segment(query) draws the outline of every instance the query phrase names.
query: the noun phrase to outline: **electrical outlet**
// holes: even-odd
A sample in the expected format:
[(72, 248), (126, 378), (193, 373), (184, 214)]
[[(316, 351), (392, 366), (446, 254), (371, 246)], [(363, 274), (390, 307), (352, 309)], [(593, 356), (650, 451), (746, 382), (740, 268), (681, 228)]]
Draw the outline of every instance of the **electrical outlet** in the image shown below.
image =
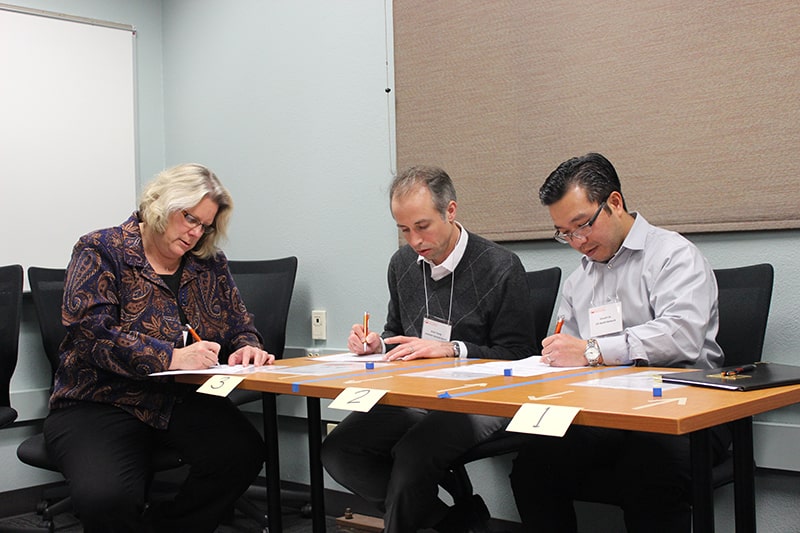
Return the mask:
[(313, 340), (326, 340), (326, 310), (312, 310), (311, 317), (311, 336)]

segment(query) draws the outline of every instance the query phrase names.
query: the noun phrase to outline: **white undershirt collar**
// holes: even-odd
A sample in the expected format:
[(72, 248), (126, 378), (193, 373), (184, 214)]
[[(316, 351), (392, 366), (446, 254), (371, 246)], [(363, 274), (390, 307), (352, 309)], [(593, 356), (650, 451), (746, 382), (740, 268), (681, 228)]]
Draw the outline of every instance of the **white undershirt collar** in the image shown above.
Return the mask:
[(453, 273), (461, 260), (465, 252), (468, 240), (468, 233), (459, 222), (455, 221), (454, 222), (460, 230), (459, 238), (453, 250), (447, 258), (438, 265), (435, 265), (426, 258), (422, 256), (418, 256), (417, 261), (425, 261), (431, 268), (431, 277), (434, 281), (438, 281)]

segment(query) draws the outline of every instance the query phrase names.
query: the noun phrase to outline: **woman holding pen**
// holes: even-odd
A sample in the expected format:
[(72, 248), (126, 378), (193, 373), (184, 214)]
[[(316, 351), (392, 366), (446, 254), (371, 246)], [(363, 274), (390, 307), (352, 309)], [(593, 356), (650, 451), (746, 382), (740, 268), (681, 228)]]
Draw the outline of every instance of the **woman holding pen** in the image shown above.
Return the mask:
[[(216, 247), (226, 233), (233, 201), (214, 173), (201, 165), (187, 164), (163, 171), (145, 188), (137, 211), (119, 226), (88, 233), (76, 243), (66, 275), (62, 320), (67, 328), (44, 429), (48, 451), (68, 481), (74, 507), (86, 533), (160, 531), (213, 532), (225, 512), (258, 475), (262, 467), (263, 442), (258, 432), (228, 399), (199, 394), (167, 377), (150, 377), (154, 372), (211, 368), (220, 361), (232, 364), (271, 364), (275, 357), (261, 349), (261, 340), (230, 273), (225, 255)], [(163, 447), (175, 449), (190, 466), (189, 474), (174, 500), (146, 511), (146, 488), (152, 475), (150, 462), (153, 450)]]

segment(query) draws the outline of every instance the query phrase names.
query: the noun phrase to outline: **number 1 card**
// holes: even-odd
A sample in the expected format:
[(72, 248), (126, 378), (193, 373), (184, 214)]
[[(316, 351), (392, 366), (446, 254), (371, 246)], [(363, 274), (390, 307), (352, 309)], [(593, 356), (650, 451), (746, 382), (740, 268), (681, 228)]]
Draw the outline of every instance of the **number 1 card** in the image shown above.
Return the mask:
[(506, 429), (508, 431), (560, 437), (564, 435), (579, 411), (579, 407), (558, 406), (542, 404), (525, 403), (518, 410)]

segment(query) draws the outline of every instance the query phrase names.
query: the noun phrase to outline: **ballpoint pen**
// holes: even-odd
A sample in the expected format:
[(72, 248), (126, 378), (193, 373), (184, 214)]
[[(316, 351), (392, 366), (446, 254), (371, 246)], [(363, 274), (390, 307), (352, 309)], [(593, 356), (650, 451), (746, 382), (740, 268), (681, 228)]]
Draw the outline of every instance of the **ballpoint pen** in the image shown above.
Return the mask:
[[(201, 342), (202, 340), (201, 338), (194, 328), (187, 323), (188, 324), (185, 324), (188, 330), (192, 336), (195, 342)], [(220, 365), (219, 361), (216, 361), (213, 366), (220, 366)]]
[(560, 333), (564, 323), (565, 319), (566, 318), (562, 315), (561, 314), (558, 318), (557, 323), (555, 327), (555, 334), (559, 334)]
[(194, 328), (187, 323), (186, 326), (188, 330), (192, 336), (195, 342), (201, 342), (202, 340)]
[(734, 369), (722, 372), (722, 376), (734, 376), (750, 372), (757, 368), (757, 364), (746, 364), (748, 365), (743, 365)]
[(365, 352), (367, 349), (367, 338), (369, 331), (369, 314), (368, 312), (364, 312), (363, 323), (364, 337), (363, 348)]

